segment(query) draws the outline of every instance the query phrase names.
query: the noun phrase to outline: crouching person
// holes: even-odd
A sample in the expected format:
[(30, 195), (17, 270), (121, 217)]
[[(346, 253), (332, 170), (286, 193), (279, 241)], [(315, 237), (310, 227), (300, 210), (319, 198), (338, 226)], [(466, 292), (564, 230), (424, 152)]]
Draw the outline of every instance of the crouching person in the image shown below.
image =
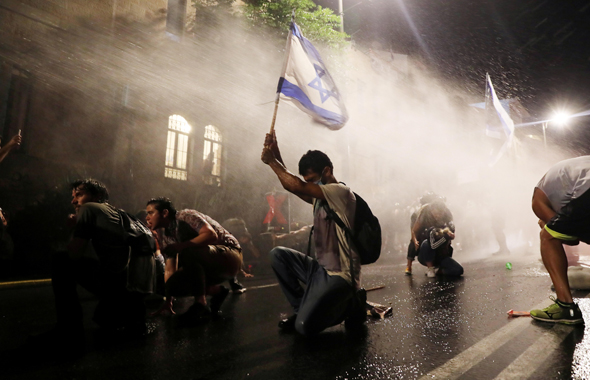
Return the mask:
[[(159, 312), (166, 311), (173, 313), (173, 297), (194, 296), (195, 302), (186, 313), (179, 316), (178, 322), (182, 325), (189, 325), (201, 322), (218, 313), (223, 302), (229, 293), (229, 289), (219, 284), (234, 278), (242, 267), (242, 257), (241, 248), (236, 238), (210, 217), (195, 210), (188, 209), (177, 211), (168, 198), (154, 198), (147, 203), (147, 223), (153, 229), (158, 231), (162, 253), (166, 259), (165, 270), (165, 282), (166, 300)], [(212, 296), (208, 304), (206, 299), (207, 295)]]
[[(285, 331), (294, 330), (304, 335), (313, 335), (346, 320), (346, 328), (362, 326), (364, 318), (357, 318), (360, 304), (360, 313), (366, 317), (364, 306), (366, 298), (357, 302), (356, 290), (360, 288), (360, 259), (349, 243), (345, 231), (332, 219), (328, 217), (325, 204), (336, 213), (349, 229), (353, 229), (356, 208), (356, 198), (350, 188), (338, 182), (334, 176), (332, 163), (327, 155), (319, 151), (308, 151), (299, 162), (299, 172), (303, 180), (288, 171), (282, 161), (275, 136), (268, 134), (266, 139), (261, 158), (275, 172), (284, 188), (308, 203), (313, 204), (314, 224), (313, 236), (315, 245), (316, 259), (291, 249), (283, 247), (275, 247), (271, 252), (272, 267), (277, 277), (282, 290), (294, 310), (294, 314), (288, 318), (279, 322), (279, 328)], [(305, 291), (301, 284), (306, 284)]]
[[(455, 229), (451, 212), (441, 200), (437, 200), (422, 207), (412, 228), (412, 241), (415, 248), (414, 255), (418, 255), (418, 261), (427, 268), (426, 276), (430, 277), (434, 277), (438, 274), (450, 276), (458, 276), (462, 275), (464, 271), (462, 266), (452, 258), (453, 250), (451, 243), (455, 236)], [(411, 273), (411, 265), (413, 258), (410, 253), (408, 256), (408, 267)]]
[[(30, 339), (30, 343), (47, 346), (58, 351), (62, 348), (74, 356), (83, 352), (84, 344), (83, 313), (77, 291), (78, 284), (97, 297), (99, 301), (93, 319), (105, 332), (122, 333), (128, 336), (142, 336), (146, 330), (145, 320), (144, 292), (151, 292), (153, 280), (153, 257), (149, 257), (145, 273), (137, 273), (137, 268), (129, 264), (137, 261), (131, 254), (128, 234), (124, 228), (124, 212), (108, 204), (108, 190), (102, 183), (93, 179), (85, 179), (72, 182), (72, 201), (76, 214), (69, 217), (69, 223), (73, 228), (72, 238), (67, 247), (67, 252), (57, 252), (52, 258), (52, 285), (55, 298), (57, 325), (53, 330)], [(141, 277), (147, 288), (143, 293), (135, 280), (133, 286), (129, 286), (130, 275), (135, 278)], [(96, 255), (89, 253), (91, 247)]]

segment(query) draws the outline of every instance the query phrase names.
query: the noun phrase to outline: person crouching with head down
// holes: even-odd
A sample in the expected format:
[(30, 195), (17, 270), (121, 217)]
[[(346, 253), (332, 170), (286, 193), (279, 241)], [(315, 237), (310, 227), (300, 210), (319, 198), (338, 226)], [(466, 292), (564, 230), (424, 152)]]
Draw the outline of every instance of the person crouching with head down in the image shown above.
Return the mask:
[[(166, 300), (158, 312), (168, 311), (173, 314), (173, 297), (194, 296), (196, 302), (178, 319), (179, 325), (191, 325), (206, 320), (212, 315), (218, 314), (221, 306), (230, 290), (220, 284), (235, 277), (241, 268), (242, 264), (241, 248), (236, 238), (210, 217), (195, 210), (188, 209), (177, 211), (168, 198), (155, 198), (148, 201), (146, 208), (147, 214), (146, 220), (150, 229), (157, 230), (162, 253), (166, 259), (165, 276)], [(208, 304), (205, 297), (212, 296)]]

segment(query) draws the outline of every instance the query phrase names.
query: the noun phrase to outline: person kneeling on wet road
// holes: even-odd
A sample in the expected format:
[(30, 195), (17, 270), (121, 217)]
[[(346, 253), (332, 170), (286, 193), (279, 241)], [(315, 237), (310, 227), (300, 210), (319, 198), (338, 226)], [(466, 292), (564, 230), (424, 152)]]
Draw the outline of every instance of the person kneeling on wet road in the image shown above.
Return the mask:
[(551, 167), (534, 189), (532, 204), (533, 211), (539, 219), (539, 225), (542, 229), (540, 235), (540, 249), (543, 262), (555, 287), (557, 298), (553, 299), (555, 303), (542, 310), (531, 310), (530, 314), (533, 319), (547, 322), (569, 324), (581, 324), (585, 322), (577, 304), (573, 300), (567, 275), (568, 263), (563, 244), (576, 245), (581, 241), (590, 244), (590, 155), (562, 161)]
[[(422, 207), (412, 228), (412, 240), (416, 250), (414, 254), (418, 256), (418, 261), (427, 268), (426, 276), (431, 277), (435, 277), (437, 273), (452, 276), (459, 276), (463, 274), (463, 267), (456, 261), (452, 258), (453, 250), (451, 243), (455, 236), (455, 229), (451, 212), (441, 200), (437, 200)], [(409, 252), (408, 261), (408, 265), (411, 271), (411, 263), (414, 258)]]
[[(147, 203), (147, 214), (146, 221), (151, 228), (158, 231), (162, 253), (166, 259), (165, 272), (165, 282), (166, 300), (158, 312), (168, 311), (173, 314), (173, 297), (194, 296), (195, 302), (186, 313), (179, 316), (179, 324), (184, 325), (194, 324), (208, 319), (212, 315), (218, 314), (221, 305), (229, 293), (229, 289), (219, 284), (234, 278), (242, 267), (242, 257), (241, 248), (236, 238), (210, 217), (195, 210), (188, 209), (177, 211), (168, 198), (154, 198)], [(208, 306), (206, 298), (207, 294), (211, 296)]]
[[(364, 306), (366, 299), (356, 302), (355, 291), (360, 288), (360, 274), (361, 264), (358, 255), (349, 243), (346, 233), (328, 215), (325, 205), (329, 206), (340, 218), (351, 231), (354, 226), (356, 199), (354, 193), (345, 185), (337, 181), (333, 174), (333, 165), (327, 155), (319, 151), (308, 151), (299, 162), (299, 173), (304, 181), (287, 170), (281, 158), (276, 138), (274, 134), (267, 134), (261, 158), (263, 162), (271, 167), (278, 177), (284, 188), (308, 203), (313, 204), (314, 220), (314, 236), (316, 259), (291, 249), (283, 247), (276, 247), (270, 252), (273, 268), (283, 292), (296, 313), (278, 324), (282, 330), (294, 330), (305, 335), (313, 335), (346, 320), (346, 327), (359, 327), (365, 318), (357, 318), (357, 312), (362, 304), (361, 314), (366, 317)], [(307, 285), (304, 291), (300, 282)]]

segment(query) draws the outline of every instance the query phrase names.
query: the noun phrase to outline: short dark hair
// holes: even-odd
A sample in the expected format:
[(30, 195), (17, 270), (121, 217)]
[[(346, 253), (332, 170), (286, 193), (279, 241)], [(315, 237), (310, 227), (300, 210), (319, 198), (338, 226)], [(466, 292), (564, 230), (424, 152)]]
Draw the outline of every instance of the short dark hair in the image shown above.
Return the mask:
[(333, 170), (333, 166), (331, 161), (329, 157), (324, 153), (318, 150), (310, 150), (302, 156), (299, 162), (299, 174), (303, 176), (307, 173), (310, 168), (314, 173), (321, 174), (323, 170), (326, 166)]
[(107, 202), (109, 198), (109, 194), (107, 189), (105, 185), (101, 182), (97, 180), (90, 178), (84, 179), (79, 179), (71, 183), (70, 187), (73, 190), (80, 188), (88, 192), (95, 198), (97, 203), (103, 203)]
[(156, 197), (158, 198), (153, 198), (148, 201), (146, 205), (146, 206), (150, 205), (154, 205), (155, 209), (161, 212), (164, 210), (168, 210), (170, 218), (173, 219), (175, 218), (177, 211), (174, 207), (171, 200), (169, 198), (165, 197)]

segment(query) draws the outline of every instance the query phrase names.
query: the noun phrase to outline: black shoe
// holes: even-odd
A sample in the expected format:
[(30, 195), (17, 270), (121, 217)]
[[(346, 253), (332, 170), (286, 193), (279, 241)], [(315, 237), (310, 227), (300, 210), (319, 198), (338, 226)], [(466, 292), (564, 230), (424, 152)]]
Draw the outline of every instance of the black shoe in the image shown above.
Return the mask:
[(233, 293), (237, 294), (241, 294), (245, 292), (247, 289), (241, 283), (240, 284), (236, 278), (229, 280), (229, 284), (231, 289)]
[(223, 303), (230, 291), (229, 289), (223, 286), (220, 286), (220, 292), (212, 296), (209, 303), (211, 310), (212, 315), (215, 316), (219, 314), (222, 303)]
[(283, 331), (289, 332), (294, 331), (295, 331), (295, 323), (297, 318), (297, 314), (294, 314), (289, 317), (280, 321), (277, 326)]
[(211, 314), (211, 309), (206, 305), (196, 302), (185, 312), (177, 317), (177, 323), (179, 327), (185, 327), (192, 326), (209, 321)]

